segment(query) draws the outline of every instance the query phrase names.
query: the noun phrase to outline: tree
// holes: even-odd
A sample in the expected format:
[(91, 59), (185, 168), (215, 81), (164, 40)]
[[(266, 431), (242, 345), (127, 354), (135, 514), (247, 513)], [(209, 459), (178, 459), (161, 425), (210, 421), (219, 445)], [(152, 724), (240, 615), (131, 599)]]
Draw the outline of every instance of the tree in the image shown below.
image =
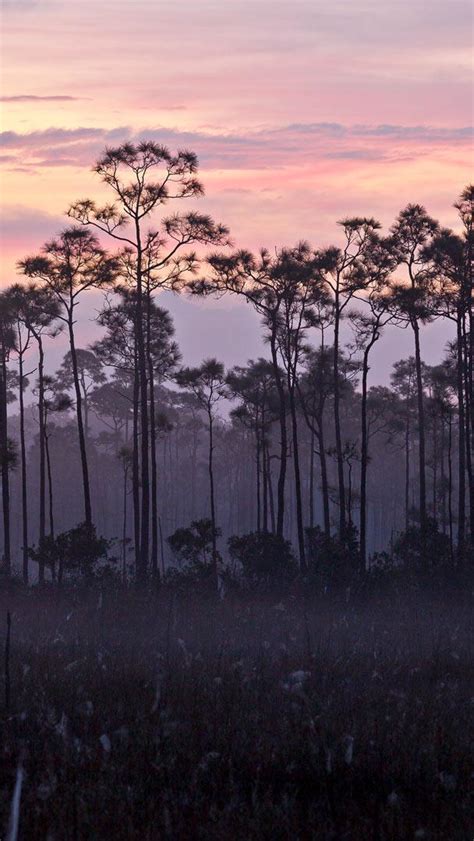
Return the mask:
[(210, 507), (212, 531), (212, 548), (213, 572), (216, 588), (218, 588), (219, 582), (218, 557), (216, 541), (217, 530), (216, 519), (215, 488), (213, 459), (214, 455), (214, 427), (216, 416), (216, 407), (219, 401), (226, 395), (225, 386), (225, 376), (223, 364), (214, 359), (207, 359), (198, 367), (181, 369), (176, 375), (176, 381), (178, 385), (192, 393), (200, 406), (205, 412), (207, 416), (209, 437), (208, 465), (210, 496)]
[(417, 390), (418, 427), (419, 445), (419, 497), (420, 523), (422, 532), (427, 521), (426, 464), (426, 444), (422, 368), (420, 341), (420, 324), (429, 322), (433, 316), (430, 298), (430, 274), (426, 254), (426, 248), (438, 231), (438, 224), (421, 205), (411, 204), (400, 212), (391, 230), (390, 246), (397, 264), (405, 267), (408, 275), (408, 286), (399, 283), (394, 286), (394, 301), (399, 313), (407, 318), (413, 331), (415, 344), (415, 359)]
[(2, 482), (2, 494), (4, 541), (3, 568), (8, 576), (11, 572), (11, 544), (10, 521), (10, 484), (9, 480), (10, 472), (15, 463), (16, 457), (14, 449), (8, 435), (7, 403), (14, 398), (9, 387), (9, 374), (7, 365), (12, 351), (15, 346), (15, 317), (8, 294), (0, 292), (0, 459)]
[(43, 382), (43, 408), (44, 416), (43, 420), (44, 444), (48, 485), (49, 511), (49, 536), (53, 539), (55, 535), (54, 516), (54, 503), (53, 480), (50, 446), (50, 441), (53, 425), (50, 421), (50, 416), (61, 414), (68, 411), (72, 406), (72, 402), (69, 396), (61, 390), (60, 384), (51, 376), (45, 375)]
[(344, 244), (343, 248), (331, 247), (317, 252), (318, 267), (321, 279), (332, 295), (334, 304), (333, 378), (334, 396), (334, 413), (339, 500), (339, 537), (343, 540), (346, 524), (346, 503), (343, 446), (341, 426), (339, 361), (340, 357), (340, 339), (341, 323), (346, 309), (356, 294), (365, 289), (372, 279), (372, 250), (379, 247), (377, 234), (380, 224), (372, 218), (354, 217), (339, 222), (344, 234)]
[(474, 334), (473, 297), (474, 281), (473, 277), (474, 263), (474, 184), (465, 187), (455, 205), (463, 226), (464, 257), (463, 288), (463, 308), (465, 312), (463, 323), (464, 375), (466, 394), (466, 454), (469, 480), (470, 502), (470, 528), (471, 546), (474, 546), (474, 457), (473, 453), (474, 443)]
[[(100, 207), (90, 200), (77, 201), (69, 210), (69, 215), (82, 225), (93, 226), (117, 241), (124, 247), (126, 261), (128, 254), (136, 295), (136, 322), (137, 373), (140, 407), (141, 489), (140, 550), (137, 560), (137, 576), (142, 581), (146, 579), (148, 565), (150, 497), (149, 456), (148, 368), (144, 314), (146, 307), (144, 300), (146, 281), (154, 271), (173, 275), (173, 267), (179, 266), (181, 249), (195, 243), (224, 244), (228, 241), (228, 231), (224, 226), (217, 224), (208, 216), (195, 213), (175, 214), (162, 220), (161, 230), (145, 229), (146, 222), (161, 207), (173, 200), (202, 196), (204, 190), (197, 178), (198, 162), (195, 153), (183, 150), (173, 156), (166, 147), (145, 141), (135, 145), (130, 143), (108, 150), (95, 166), (95, 171), (112, 191), (114, 199), (112, 204)], [(193, 267), (196, 259), (193, 253), (188, 260)]]
[(111, 286), (117, 274), (117, 262), (100, 247), (97, 238), (91, 233), (75, 225), (63, 231), (57, 238), (45, 244), (42, 255), (27, 258), (19, 263), (20, 267), (26, 276), (40, 279), (61, 307), (57, 317), (65, 324), (68, 332), (76, 405), (76, 411), (83, 485), (85, 523), (92, 526), (92, 512), (88, 462), (82, 405), (83, 400), (74, 328), (78, 299), (86, 291), (92, 288), (106, 288)]
[(274, 288), (272, 273), (277, 257), (272, 258), (268, 251), (263, 248), (257, 257), (244, 249), (229, 255), (215, 253), (210, 255), (207, 260), (209, 269), (207, 278), (189, 282), (188, 288), (191, 294), (220, 296), (227, 293), (234, 294), (250, 302), (264, 322), (266, 329), (266, 339), (270, 347), (272, 364), (279, 403), (280, 451), (280, 464), (277, 489), (277, 516), (276, 531), (279, 536), (283, 537), (285, 505), (285, 490), (288, 450), (287, 424), (286, 419), (288, 406), (285, 382), (278, 355), (278, 328), (282, 299), (282, 293)]
[[(26, 285), (16, 284), (10, 289), (13, 300), (18, 322), (22, 324), (26, 333), (32, 336), (37, 346), (38, 360), (37, 370), (38, 374), (37, 382), (39, 438), (39, 545), (42, 545), (46, 535), (46, 474), (48, 468), (45, 397), (45, 362), (44, 337), (54, 338), (61, 332), (61, 326), (58, 322), (60, 311), (60, 303), (47, 287), (41, 287), (33, 282)], [(22, 497), (24, 516), (24, 537), (28, 534), (27, 515), (26, 482), (24, 482)], [(25, 580), (28, 575), (28, 557), (25, 561), (25, 544), (23, 550), (23, 570)], [(44, 564), (39, 561), (39, 579), (41, 584), (44, 577)], [(26, 480), (26, 453), (25, 455), (24, 475)]]
[[(103, 363), (93, 351), (88, 349), (76, 348), (77, 370), (81, 393), (81, 406), (83, 418), (84, 435), (87, 443), (89, 432), (89, 415), (91, 394), (97, 387), (106, 381), (106, 376), (103, 369)], [(75, 387), (74, 370), (71, 351), (68, 351), (65, 355), (60, 367), (56, 373), (56, 379), (59, 389), (66, 392)]]
[(14, 317), (15, 343), (13, 349), (16, 354), (18, 362), (18, 385), (20, 416), (20, 440), (21, 474), (22, 514), (22, 566), (23, 580), (26, 585), (29, 577), (28, 560), (28, 500), (25, 419), (24, 392), (28, 385), (28, 375), (24, 371), (25, 358), (31, 343), (31, 330), (22, 317), (24, 291), (22, 287), (12, 286), (6, 293), (10, 301), (11, 310)]
[(410, 472), (411, 433), (416, 420), (417, 391), (416, 380), (416, 363), (413, 356), (406, 360), (400, 360), (394, 364), (390, 379), (392, 388), (400, 398), (404, 409), (403, 413), (405, 480), (405, 531), (410, 526)]
[(456, 329), (456, 341), (454, 346), (456, 362), (457, 397), (459, 422), (458, 439), (458, 463), (459, 467), (458, 488), (458, 560), (462, 562), (465, 550), (466, 514), (466, 467), (469, 480), (469, 490), (471, 533), (474, 516), (473, 501), (473, 475), (470, 426), (472, 383), (472, 366), (470, 360), (470, 342), (467, 325), (470, 309), (472, 308), (469, 272), (469, 238), (459, 237), (446, 228), (438, 232), (424, 252), (425, 258), (430, 263), (436, 284), (433, 305), (435, 313), (454, 322)]
[[(167, 310), (160, 308), (151, 297), (146, 297), (146, 308), (142, 314), (146, 339), (147, 377), (148, 396), (147, 407), (149, 414), (149, 442), (151, 474), (151, 551), (150, 560), (154, 577), (158, 576), (158, 521), (156, 441), (159, 428), (159, 418), (156, 409), (156, 387), (166, 378), (171, 376), (180, 359), (179, 348), (173, 337), (175, 332), (172, 319)], [(115, 291), (120, 295), (120, 301), (112, 305), (109, 300), (99, 316), (99, 323), (107, 328), (106, 335), (93, 346), (96, 353), (119, 371), (133, 377), (134, 385), (134, 397), (132, 397), (135, 446), (132, 461), (134, 496), (136, 541), (138, 540), (139, 528), (138, 517), (139, 501), (138, 429), (140, 408), (138, 398), (139, 383), (136, 362), (138, 358), (138, 349), (136, 343), (136, 292), (125, 286), (118, 286)], [(135, 547), (138, 554), (138, 542)]]
[[(333, 394), (333, 371), (332, 366), (333, 352), (331, 347), (325, 347), (323, 343), (317, 350), (309, 350), (305, 359), (305, 370), (298, 383), (298, 391), (300, 403), (306, 423), (312, 434), (311, 447), (314, 451), (314, 437), (317, 443), (317, 454), (320, 462), (321, 488), (323, 504), (324, 532), (328, 539), (331, 531), (329, 491), (326, 444), (325, 411), (329, 396)], [(312, 515), (310, 521), (309, 527), (313, 528)], [(311, 502), (311, 514), (314, 506)], [(311, 461), (311, 472), (313, 466)]]
[(256, 486), (256, 518), (257, 532), (268, 531), (268, 491), (271, 480), (269, 468), (269, 446), (268, 437), (271, 424), (278, 416), (278, 409), (273, 367), (268, 360), (261, 358), (256, 361), (250, 360), (246, 367), (236, 366), (227, 374), (227, 384), (231, 396), (240, 400), (239, 405), (231, 411), (231, 416), (252, 430), (255, 436)]
[(391, 306), (392, 302), (390, 293), (386, 289), (387, 280), (393, 265), (388, 253), (382, 246), (377, 254), (371, 253), (372, 267), (372, 277), (367, 277), (365, 303), (369, 312), (354, 311), (350, 315), (356, 334), (355, 341), (357, 349), (362, 350), (361, 405), (361, 447), (359, 541), (361, 573), (366, 570), (367, 518), (367, 476), (369, 460), (368, 403), (368, 388), (369, 360), (372, 349), (379, 340), (385, 326), (396, 318)]
[[(257, 257), (245, 251), (240, 251), (228, 256), (214, 254), (209, 257), (210, 276), (206, 279), (191, 283), (190, 288), (193, 293), (218, 295), (228, 292), (241, 296), (250, 301), (260, 316), (265, 330), (265, 338), (270, 347), (275, 383), (279, 399), (280, 445), (280, 468), (278, 486), (277, 534), (282, 538), (284, 520), (286, 468), (288, 445), (286, 421), (287, 407), (290, 411), (294, 466), (299, 551), (301, 568), (305, 568), (305, 553), (296, 407), (296, 394), (297, 372), (303, 349), (303, 336), (311, 324), (311, 308), (322, 296), (321, 286), (317, 279), (314, 257), (307, 243), (300, 243), (293, 248), (282, 249), (273, 256), (263, 249)], [(285, 374), (283, 378), (281, 364)]]

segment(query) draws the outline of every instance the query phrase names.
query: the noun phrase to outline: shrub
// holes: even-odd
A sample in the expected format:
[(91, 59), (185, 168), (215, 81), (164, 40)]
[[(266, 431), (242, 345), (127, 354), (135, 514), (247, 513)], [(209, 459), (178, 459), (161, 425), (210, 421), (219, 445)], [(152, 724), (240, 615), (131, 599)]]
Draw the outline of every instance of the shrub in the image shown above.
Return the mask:
[[(186, 528), (182, 527), (177, 529), (167, 540), (173, 554), (180, 563), (195, 563), (210, 564), (212, 559), (212, 541), (213, 537), (212, 528), (212, 523), (210, 519), (202, 519), (194, 521)], [(221, 536), (221, 530), (217, 528), (215, 531), (215, 538)]]
[(425, 570), (442, 567), (448, 564), (450, 560), (450, 549), (449, 538), (439, 530), (438, 524), (434, 519), (429, 519), (424, 529), (417, 525), (413, 525), (399, 535), (394, 545), (394, 556), (397, 561), (408, 570), (419, 572)]
[(357, 538), (357, 531), (355, 526), (351, 525), (346, 528), (346, 533), (342, 539), (337, 536), (331, 536), (327, 537), (320, 527), (306, 528), (306, 541), (310, 582), (323, 591), (328, 589), (335, 590), (345, 588), (351, 584), (360, 565), (359, 550)]
[(237, 562), (241, 565), (244, 577), (249, 581), (262, 582), (268, 584), (291, 580), (297, 574), (297, 565), (290, 543), (277, 535), (269, 532), (253, 532), (242, 536), (232, 535), (228, 540), (229, 553), (233, 563)]
[[(60, 533), (56, 537), (48, 536), (36, 547), (30, 549), (29, 554), (31, 559), (50, 568), (54, 578), (58, 573), (58, 581), (62, 581), (64, 573), (71, 573), (86, 578), (91, 578), (98, 573), (102, 562), (107, 558), (110, 541), (102, 537), (97, 537), (95, 526), (88, 524), (84, 522), (67, 531)], [(109, 558), (111, 564), (115, 559)], [(102, 564), (102, 572), (105, 568)]]

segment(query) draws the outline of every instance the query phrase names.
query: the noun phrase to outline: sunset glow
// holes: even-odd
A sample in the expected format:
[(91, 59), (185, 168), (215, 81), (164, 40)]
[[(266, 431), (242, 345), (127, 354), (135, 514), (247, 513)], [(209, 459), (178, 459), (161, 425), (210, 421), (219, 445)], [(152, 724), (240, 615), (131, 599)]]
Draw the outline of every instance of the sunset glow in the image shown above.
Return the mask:
[(446, 224), (456, 224), (451, 205), (467, 178), (473, 162), (469, 84), (472, 63), (470, 45), (470, 4), (464, 0), (431, 3), (428, 15), (425, 2), (379, 4), (373, 0), (328, 3), (323, 0), (297, 0), (293, 3), (241, 0), (226, 2), (183, 0), (172, 5), (149, 0), (66, 3), (55, 0), (11, 0), (2, 4), (2, 194), (3, 282), (10, 281), (16, 261), (64, 224), (63, 214), (71, 200), (83, 195), (100, 195), (101, 188), (90, 167), (103, 148), (128, 138), (147, 137), (175, 147), (189, 147), (198, 154), (207, 195), (200, 205), (228, 225), (239, 244), (250, 247), (288, 243), (303, 236), (318, 244), (335, 239), (335, 222), (342, 213), (372, 213), (388, 225), (400, 207), (410, 200), (421, 201)]

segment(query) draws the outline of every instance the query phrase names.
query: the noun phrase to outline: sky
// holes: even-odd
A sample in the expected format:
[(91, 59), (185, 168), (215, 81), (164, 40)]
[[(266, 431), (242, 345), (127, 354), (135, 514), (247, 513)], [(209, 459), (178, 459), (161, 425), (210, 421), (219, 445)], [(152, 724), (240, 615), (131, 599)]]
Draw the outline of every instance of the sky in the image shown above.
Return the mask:
[[(230, 227), (234, 241), (243, 248), (278, 247), (305, 238), (317, 247), (339, 242), (337, 220), (347, 215), (375, 215), (386, 229), (409, 201), (420, 202), (446, 226), (457, 226), (453, 202), (473, 173), (472, 123), (473, 9), (470, 0), (352, 0), (106, 0), (1, 0), (0, 182), (2, 215), (0, 285), (16, 280), (16, 260), (39, 249), (42, 243), (67, 223), (63, 213), (75, 198), (106, 196), (91, 166), (104, 149), (128, 139), (151, 138), (173, 149), (187, 147), (197, 153), (206, 194), (197, 207)], [(185, 356), (220, 355), (228, 365), (261, 352), (257, 325), (249, 309), (226, 301), (217, 306), (167, 298)], [(410, 351), (409, 337), (398, 331), (388, 337), (373, 366), (380, 381), (392, 360)], [(430, 362), (440, 355), (447, 329), (435, 324), (425, 335), (425, 354)], [(93, 302), (81, 327), (84, 343), (92, 333)]]

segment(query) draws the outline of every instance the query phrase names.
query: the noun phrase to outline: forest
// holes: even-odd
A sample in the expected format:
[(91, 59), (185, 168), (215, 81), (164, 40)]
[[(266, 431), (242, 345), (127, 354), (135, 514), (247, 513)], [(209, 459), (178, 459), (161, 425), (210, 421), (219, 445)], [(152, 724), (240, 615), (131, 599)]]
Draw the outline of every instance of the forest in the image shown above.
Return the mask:
[[(195, 153), (144, 141), (107, 149), (93, 167), (104, 204), (87, 197), (69, 205), (67, 225), (33, 254), (18, 256), (18, 277), (0, 292), (0, 445), (2, 490), (1, 603), (6, 620), (4, 672), (5, 767), (0, 773), (1, 817), (12, 838), (58, 838), (184, 838), (468, 839), (474, 827), (472, 748), (472, 610), (474, 539), (473, 265), (474, 185), (453, 196), (458, 215), (457, 231), (443, 228), (420, 203), (406, 205), (385, 231), (375, 217), (346, 217), (334, 223), (334, 245), (300, 242), (254, 253), (239, 248), (227, 226), (193, 207), (204, 194)], [(262, 356), (226, 370), (217, 355), (184, 366), (171, 315), (159, 302), (164, 291), (207, 300), (243, 300), (255, 312), (262, 333)], [(388, 329), (408, 331), (413, 353), (394, 362), (387, 386), (371, 382), (371, 367)], [(451, 339), (432, 366), (424, 361), (424, 330), (437, 319), (449, 323)], [(93, 297), (99, 338), (84, 344), (79, 323)], [(59, 367), (51, 363), (56, 342), (66, 340), (68, 348)]]

